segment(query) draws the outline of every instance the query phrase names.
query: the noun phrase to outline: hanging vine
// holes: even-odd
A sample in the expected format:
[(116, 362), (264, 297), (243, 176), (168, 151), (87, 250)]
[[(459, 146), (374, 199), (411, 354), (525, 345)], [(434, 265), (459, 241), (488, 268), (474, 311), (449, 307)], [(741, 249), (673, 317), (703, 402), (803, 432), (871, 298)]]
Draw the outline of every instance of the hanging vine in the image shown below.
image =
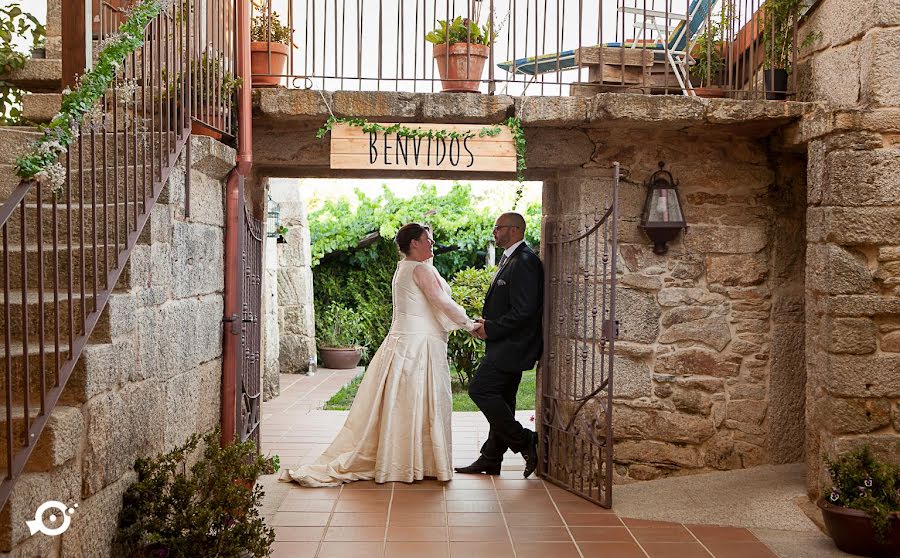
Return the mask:
[[(376, 123), (372, 123), (363, 118), (339, 118), (332, 115), (316, 133), (317, 138), (322, 139), (331, 131), (336, 124), (344, 124), (361, 128), (364, 133), (395, 134), (399, 137), (441, 139), (464, 139), (474, 137), (495, 137), (501, 133), (501, 126), (506, 126), (512, 134), (517, 158), (517, 180), (524, 182), (524, 172), (527, 168), (525, 161), (525, 139), (520, 119), (516, 117), (510, 117), (501, 124), (485, 126), (476, 132), (472, 131), (463, 132), (440, 129), (431, 129), (413, 128), (401, 123), (386, 126)], [(523, 186), (521, 184), (517, 190), (516, 203), (521, 199)]]

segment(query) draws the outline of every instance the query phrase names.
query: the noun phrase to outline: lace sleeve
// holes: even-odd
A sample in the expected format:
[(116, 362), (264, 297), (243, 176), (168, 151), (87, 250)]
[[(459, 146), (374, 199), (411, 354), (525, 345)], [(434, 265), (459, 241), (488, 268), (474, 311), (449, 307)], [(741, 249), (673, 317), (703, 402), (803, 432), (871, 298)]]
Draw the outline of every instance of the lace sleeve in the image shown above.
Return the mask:
[(443, 289), (433, 268), (422, 265), (415, 268), (413, 272), (413, 279), (425, 295), (432, 307), (438, 315), (439, 322), (449, 331), (461, 328), (471, 332), (476, 324), (466, 314), (465, 310), (453, 300)]

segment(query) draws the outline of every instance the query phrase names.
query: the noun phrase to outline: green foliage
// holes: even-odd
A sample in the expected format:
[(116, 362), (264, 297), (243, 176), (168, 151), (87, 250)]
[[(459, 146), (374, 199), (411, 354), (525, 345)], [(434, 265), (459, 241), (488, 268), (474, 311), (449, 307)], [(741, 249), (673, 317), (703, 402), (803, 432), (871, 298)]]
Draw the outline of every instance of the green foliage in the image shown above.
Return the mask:
[(489, 46), (497, 34), (491, 34), (487, 23), (481, 28), (476, 21), (471, 21), (458, 15), (449, 25), (447, 20), (437, 20), (438, 28), (429, 32), (425, 35), (425, 39), (433, 44), (446, 44), (467, 43), (484, 45)]
[[(35, 16), (22, 10), (19, 2), (14, 2), (0, 9), (0, 77), (25, 67), (28, 56), (16, 50), (13, 44), (14, 37), (24, 37), (31, 35), (32, 47), (37, 47), (41, 45), (46, 35), (46, 29)], [(21, 123), (22, 90), (5, 81), (0, 78), (0, 125), (13, 125)]]
[[(808, 4), (808, 0), (766, 0), (763, 4), (764, 13), (763, 36), (765, 55), (765, 69), (775, 68), (791, 70), (794, 33), (794, 24), (799, 25), (799, 20)], [(802, 48), (810, 45), (822, 36), (819, 34), (811, 34), (804, 38), (798, 48)]]
[(324, 410), (349, 410), (355, 398), (362, 380), (364, 377), (364, 373), (360, 373), (349, 383), (343, 387), (328, 400), (324, 406)]
[[(900, 512), (900, 465), (881, 462), (874, 455), (869, 446), (865, 445), (860, 448), (842, 455), (836, 459), (826, 457), (825, 462), (833, 484), (827, 499), (834, 505), (865, 511), (871, 518), (879, 541), (884, 541), (889, 532), (891, 512)], [(822, 493), (828, 493), (827, 489)]]
[[(431, 129), (411, 128), (403, 124), (398, 123), (386, 127), (377, 123), (371, 123), (363, 118), (339, 118), (332, 115), (327, 119), (325, 124), (317, 131), (316, 138), (321, 139), (331, 131), (335, 124), (341, 123), (362, 128), (363, 132), (370, 133), (395, 134), (399, 137), (440, 139), (463, 139), (473, 137), (496, 137), (501, 131), (499, 125), (492, 125), (481, 128), (478, 133), (451, 131), (439, 129)], [(501, 124), (509, 128), (512, 134), (517, 155), (517, 180), (524, 181), (524, 172), (527, 168), (525, 161), (526, 154), (524, 133), (521, 127), (521, 120), (517, 117), (510, 117)], [(521, 187), (519, 195), (521, 198)]]
[[(263, 488), (255, 483), (259, 476), (277, 470), (277, 457), (265, 458), (258, 454), (252, 440), (220, 447), (218, 430), (205, 435), (195, 434), (183, 445), (152, 459), (138, 459), (135, 465), (139, 480), (124, 493), (116, 541), (120, 548), (117, 556), (164, 556), (168, 558), (192, 558), (196, 556), (240, 557), (248, 556), (268, 556), (275, 537), (274, 531), (266, 526), (258, 510), (264, 495)], [(197, 449), (202, 440), (204, 448), (198, 460)]]
[[(50, 166), (56, 163), (57, 159), (76, 138), (78, 125), (82, 122), (84, 116), (96, 104), (115, 81), (122, 61), (129, 55), (143, 45), (144, 29), (161, 12), (162, 6), (159, 0), (144, 0), (131, 8), (129, 18), (121, 25), (117, 34), (106, 40), (94, 66), (80, 77), (76, 90), (64, 90), (61, 111), (46, 125), (42, 127), (43, 135), (32, 150), (16, 160), (17, 175), (24, 180), (33, 179)], [(58, 185), (53, 188), (58, 191)]]
[(242, 84), (242, 78), (235, 78), (231, 72), (224, 67), (226, 63), (220, 55), (215, 53), (211, 54), (204, 52), (198, 63), (194, 65), (194, 72), (202, 87), (196, 88), (197, 95), (212, 109), (222, 106), (226, 103)]
[(264, 4), (255, 8), (255, 14), (251, 21), (251, 41), (256, 42), (266, 42), (279, 43), (290, 46), (292, 42), (291, 38), (292, 33), (290, 28), (281, 24), (279, 14), (272, 10), (270, 18), (268, 6)]
[(332, 302), (316, 313), (316, 336), (320, 346), (332, 348), (343, 348), (362, 347), (361, 341), (364, 337), (364, 323), (359, 313), (336, 302)]
[[(462, 306), (470, 317), (481, 316), (483, 303), (492, 280), (495, 267), (478, 269), (474, 268), (467, 268), (456, 273), (451, 282), (452, 296), (455, 301)], [(474, 337), (464, 330), (458, 330), (451, 333), (448, 342), (448, 357), (457, 376), (459, 384), (464, 387), (468, 385), (485, 353), (485, 347), (484, 342)]]
[(699, 35), (692, 50), (691, 55), (695, 62), (689, 69), (691, 78), (699, 80), (699, 87), (710, 87), (716, 80), (725, 66), (724, 53), (724, 43), (722, 39), (727, 28), (727, 16), (723, 10), (722, 22), (712, 20)]
[[(532, 410), (535, 408), (536, 396), (536, 372), (533, 368), (532, 370), (523, 372), (522, 379), (517, 392), (516, 405), (516, 410)], [(453, 411), (475, 412), (479, 411), (477, 405), (472, 401), (467, 392), (467, 387), (462, 385), (455, 379), (452, 383), (452, 393)]]

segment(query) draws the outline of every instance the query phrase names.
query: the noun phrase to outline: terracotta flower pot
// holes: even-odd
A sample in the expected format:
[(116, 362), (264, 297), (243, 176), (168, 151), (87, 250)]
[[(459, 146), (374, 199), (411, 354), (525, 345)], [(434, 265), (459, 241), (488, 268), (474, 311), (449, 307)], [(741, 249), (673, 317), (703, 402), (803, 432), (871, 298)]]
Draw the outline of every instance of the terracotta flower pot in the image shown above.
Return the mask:
[(288, 46), (278, 42), (251, 42), (251, 70), (253, 87), (272, 87), (281, 85), (283, 78), (278, 76), (284, 75), (286, 71), (289, 50)]
[(724, 89), (717, 87), (695, 87), (694, 91), (697, 96), (703, 98), (721, 98), (725, 97)]
[(444, 92), (478, 92), (485, 63), (488, 57), (489, 47), (484, 45), (467, 43), (455, 43), (449, 45), (449, 56), (447, 44), (438, 44), (433, 46), (433, 53), (442, 82), (442, 88)]
[(322, 357), (322, 366), (329, 369), (351, 369), (357, 366), (362, 356), (360, 351), (356, 348), (342, 348), (320, 347), (319, 352)]
[(900, 513), (896, 512), (892, 514), (887, 540), (883, 544), (877, 541), (875, 532), (868, 514), (859, 510), (832, 505), (821, 497), (817, 503), (822, 512), (826, 528), (838, 548), (843, 551), (855, 555), (877, 557), (895, 557), (900, 556)]

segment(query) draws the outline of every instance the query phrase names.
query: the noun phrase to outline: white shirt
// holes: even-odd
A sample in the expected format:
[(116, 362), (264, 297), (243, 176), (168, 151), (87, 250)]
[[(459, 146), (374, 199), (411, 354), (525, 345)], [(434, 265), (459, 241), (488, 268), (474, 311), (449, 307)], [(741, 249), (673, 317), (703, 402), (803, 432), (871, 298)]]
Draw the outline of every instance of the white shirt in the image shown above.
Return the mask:
[(519, 245), (524, 243), (525, 241), (524, 239), (517, 242), (505, 249), (503, 253), (507, 258), (511, 256), (515, 250), (519, 247)]

